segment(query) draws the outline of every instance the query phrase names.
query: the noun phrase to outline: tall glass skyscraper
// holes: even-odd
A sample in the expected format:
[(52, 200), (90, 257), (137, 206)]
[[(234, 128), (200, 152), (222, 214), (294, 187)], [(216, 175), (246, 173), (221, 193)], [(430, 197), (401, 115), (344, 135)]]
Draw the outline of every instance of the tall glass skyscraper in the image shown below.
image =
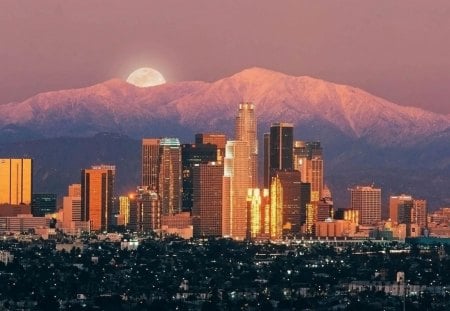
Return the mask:
[(28, 158), (21, 158), (17, 159), (5, 158), (0, 160), (0, 204), (4, 204), (17, 205), (22, 203), (25, 204), (31, 204), (32, 198), (32, 180), (33, 166), (32, 159)]
[(161, 203), (161, 211), (163, 215), (169, 215), (181, 212), (182, 182), (182, 175), (181, 146), (178, 138), (162, 138), (160, 141), (160, 148), (159, 155), (160, 153), (159, 170), (159, 181), (158, 192)]
[(93, 166), (89, 169), (82, 170), (81, 177), (81, 221), (90, 221), (91, 230), (96, 231), (108, 231), (109, 227), (114, 223), (113, 208), (114, 186), (116, 169), (114, 165), (101, 165), (97, 166)]
[(270, 158), (269, 162), (271, 172), (287, 170), (287, 171), (291, 171), (293, 168), (293, 124), (289, 123), (275, 123), (271, 125), (270, 132), (270, 146), (269, 150), (270, 154), (269, 156)]
[(251, 188), (257, 188), (258, 182), (257, 170), (258, 160), (258, 152), (257, 129), (257, 123), (255, 113), (255, 108), (254, 104), (248, 102), (246, 103), (241, 103), (239, 106), (238, 114), (236, 118), (235, 131), (235, 140), (247, 142), (249, 149), (249, 174), (251, 178)]

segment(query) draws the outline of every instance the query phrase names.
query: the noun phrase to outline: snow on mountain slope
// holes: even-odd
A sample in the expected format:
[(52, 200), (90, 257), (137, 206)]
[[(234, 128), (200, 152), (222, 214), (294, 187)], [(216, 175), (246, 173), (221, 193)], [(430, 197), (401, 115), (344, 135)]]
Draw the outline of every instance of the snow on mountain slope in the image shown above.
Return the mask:
[(111, 80), (86, 88), (43, 93), (32, 97), (20, 103), (0, 104), (0, 126), (17, 125), (36, 131), (45, 136), (51, 137), (65, 135), (82, 136), (104, 131), (124, 133), (136, 137), (153, 133), (156, 127), (161, 130), (176, 127), (193, 131), (204, 130), (222, 130), (232, 127), (238, 104), (243, 101), (255, 102), (257, 116), (260, 124), (267, 126), (273, 122), (291, 122), (298, 126), (307, 126), (312, 123), (332, 126), (345, 135), (354, 139), (363, 139), (376, 145), (413, 144), (416, 140), (440, 133), (450, 128), (450, 116), (439, 115), (416, 108), (399, 106), (354, 87), (336, 84), (305, 76), (296, 77), (260, 68), (250, 68), (229, 77), (210, 83), (196, 81), (172, 83), (149, 88), (138, 88), (119, 80)]

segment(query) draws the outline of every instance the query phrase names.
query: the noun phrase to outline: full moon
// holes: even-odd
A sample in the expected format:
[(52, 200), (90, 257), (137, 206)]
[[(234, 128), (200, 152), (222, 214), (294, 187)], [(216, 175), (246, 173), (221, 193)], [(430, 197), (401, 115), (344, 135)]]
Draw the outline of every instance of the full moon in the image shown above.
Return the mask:
[(143, 88), (148, 87), (159, 85), (166, 83), (166, 81), (162, 74), (158, 71), (154, 69), (148, 67), (144, 67), (136, 70), (129, 75), (126, 81), (131, 84), (135, 86)]

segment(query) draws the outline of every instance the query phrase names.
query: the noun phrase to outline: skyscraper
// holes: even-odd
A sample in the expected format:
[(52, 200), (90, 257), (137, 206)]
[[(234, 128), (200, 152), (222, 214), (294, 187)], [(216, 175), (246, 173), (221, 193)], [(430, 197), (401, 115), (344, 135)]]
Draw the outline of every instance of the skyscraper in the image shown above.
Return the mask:
[(33, 183), (32, 181), (33, 167), (32, 159), (26, 158), (13, 159), (11, 158), (0, 159), (0, 204), (8, 204), (12, 205), (25, 204), (31, 204)]
[(31, 211), (34, 217), (44, 217), (46, 213), (47, 214), (55, 213), (56, 209), (57, 194), (47, 193), (42, 193), (36, 194), (36, 193), (31, 196), (33, 197), (32, 198)]
[(82, 170), (81, 177), (81, 221), (90, 221), (91, 230), (98, 231), (108, 231), (109, 227), (113, 224), (114, 216), (112, 215), (113, 207), (114, 186), (115, 176), (115, 166), (111, 165), (101, 165), (97, 166), (93, 166), (89, 169)]
[(258, 154), (257, 127), (257, 123), (254, 108), (254, 104), (250, 103), (241, 103), (239, 106), (238, 114), (236, 118), (235, 131), (235, 140), (247, 142), (249, 149), (249, 163), (248, 167), (249, 171), (249, 175), (251, 178), (251, 188), (257, 188), (258, 180), (257, 174)]
[(351, 208), (358, 211), (359, 215), (359, 224), (364, 225), (373, 225), (381, 220), (381, 189), (373, 186), (357, 186), (354, 188), (350, 189), (351, 197)]
[(256, 188), (254, 189), (248, 189), (247, 201), (248, 223), (248, 231), (247, 238), (250, 239), (261, 238), (265, 239), (270, 238), (270, 202), (269, 189), (262, 189)]
[(411, 211), (411, 222), (417, 224), (422, 229), (427, 228), (427, 201), (423, 199), (414, 199), (413, 202), (413, 207)]
[(269, 162), (271, 174), (272, 172), (284, 170), (291, 171), (293, 170), (293, 124), (289, 123), (275, 123), (271, 125), (270, 132), (270, 158)]
[(159, 181), (159, 165), (160, 159), (159, 155), (160, 149), (160, 139), (154, 138), (144, 138), (142, 141), (142, 186), (148, 186), (152, 189), (157, 189)]
[(249, 144), (245, 141), (227, 141), (226, 148), (224, 166), (223, 189), (223, 204), (222, 225), (223, 235), (236, 239), (245, 239), (247, 232), (247, 190), (251, 188), (252, 178), (249, 168)]
[(159, 167), (159, 185), (157, 189), (161, 204), (161, 211), (163, 215), (168, 215), (180, 212), (181, 210), (182, 182), (181, 147), (178, 138), (162, 138), (160, 141), (160, 148), (159, 152), (160, 156)]
[(264, 183), (264, 188), (269, 188), (271, 182), (270, 169), (270, 133), (264, 133), (263, 138), (263, 161), (264, 169), (263, 167), (264, 178), (263, 185)]
[(215, 162), (217, 159), (217, 146), (214, 144), (205, 144), (198, 143), (194, 144), (182, 144), (181, 148), (182, 166), (182, 185), (183, 189), (182, 196), (182, 211), (192, 211), (193, 203), (193, 176), (192, 172), (194, 165), (202, 163)]
[(411, 212), (413, 208), (413, 199), (411, 195), (403, 194), (399, 196), (390, 196), (389, 205), (389, 215), (392, 222), (396, 224), (411, 224)]
[(223, 160), (225, 156), (226, 135), (221, 133), (199, 133), (195, 135), (195, 143), (198, 144), (211, 144), (216, 145), (217, 151), (217, 156), (215, 161), (219, 162), (223, 164)]
[(130, 207), (129, 222), (127, 227), (133, 230), (140, 232), (147, 232), (154, 231), (160, 229), (161, 225), (161, 219), (160, 202), (156, 191), (147, 186), (138, 187), (135, 194), (130, 195), (130, 202), (129, 200)]
[(222, 201), (223, 171), (224, 173), (223, 165), (215, 162), (214, 162), (196, 164), (193, 168), (193, 206), (192, 210), (194, 237), (222, 236)]
[[(277, 204), (281, 204), (282, 218), (282, 223), (283, 235), (299, 234), (301, 226), (301, 193), (302, 195), (300, 172), (290, 170), (292, 171), (274, 171), (272, 179), (272, 183), (276, 182), (279, 186), (272, 188), (278, 191), (271, 193), (271, 196), (276, 196), (281, 195), (282, 198), (276, 199)], [(282, 187), (280, 192), (277, 187)]]
[(295, 141), (294, 148), (294, 170), (297, 170), (301, 172), (301, 176), (302, 182), (309, 183), (311, 184), (311, 202), (318, 202), (323, 196), (322, 194), (324, 185), (323, 184), (323, 163), (322, 148), (319, 142), (311, 142)]

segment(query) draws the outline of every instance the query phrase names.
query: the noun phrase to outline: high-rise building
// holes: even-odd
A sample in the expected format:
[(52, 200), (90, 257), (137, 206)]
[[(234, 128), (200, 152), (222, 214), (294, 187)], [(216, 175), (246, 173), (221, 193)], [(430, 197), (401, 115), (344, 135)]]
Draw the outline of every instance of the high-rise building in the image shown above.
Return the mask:
[(202, 163), (215, 162), (217, 158), (217, 146), (214, 144), (199, 144), (182, 144), (181, 148), (182, 166), (182, 173), (183, 177), (182, 182), (182, 186), (183, 190), (182, 195), (182, 211), (192, 211), (193, 203), (193, 176), (192, 172), (194, 165)]
[(359, 215), (359, 224), (364, 225), (373, 225), (377, 223), (381, 220), (381, 188), (376, 188), (372, 185), (373, 186), (357, 186), (354, 188), (350, 189), (351, 197), (351, 209), (358, 211)]
[(270, 193), (270, 238), (273, 240), (277, 240), (282, 238), (283, 228), (283, 189), (280, 178), (276, 176), (271, 178)]
[(252, 178), (249, 168), (249, 144), (245, 141), (227, 141), (224, 163), (223, 194), (222, 207), (223, 205), (222, 224), (223, 236), (227, 236), (236, 239), (245, 239), (247, 232), (247, 190), (252, 187)]
[(322, 193), (324, 188), (323, 177), (324, 168), (323, 167), (323, 151), (320, 142), (311, 142), (295, 141), (293, 155), (294, 170), (299, 170), (301, 173), (302, 182), (311, 183), (311, 202), (318, 202), (323, 197)]
[(160, 152), (160, 139), (154, 138), (144, 138), (142, 141), (142, 186), (148, 186), (152, 189), (158, 189), (159, 179), (159, 170), (160, 158), (159, 154)]
[(69, 233), (76, 234), (82, 231), (89, 231), (90, 229), (88, 221), (83, 221), (82, 213), (81, 208), (81, 184), (73, 184), (68, 186), (68, 195), (63, 197), (63, 212), (62, 229), (65, 233)]
[(325, 221), (329, 219), (333, 219), (334, 215), (333, 204), (333, 202), (331, 198), (323, 198), (318, 202), (317, 207), (317, 221)]
[(81, 197), (81, 184), (72, 184), (68, 186), (68, 196), (71, 197)]
[(129, 224), (130, 220), (130, 196), (119, 196), (119, 214), (122, 219), (122, 225), (126, 226)]
[(159, 172), (159, 185), (157, 190), (161, 204), (161, 211), (163, 215), (168, 215), (181, 212), (182, 182), (181, 147), (178, 138), (162, 138), (160, 141), (160, 148), (159, 155), (160, 153)]
[(8, 158), (0, 159), (0, 204), (6, 204), (13, 205), (26, 204), (30, 205), (32, 200), (32, 191), (33, 181), (32, 183), (33, 166), (32, 159), (26, 158), (20, 158), (16, 159)]
[[(271, 196), (276, 196), (281, 195), (281, 198), (275, 200), (277, 204), (281, 203), (282, 217), (282, 227), (283, 235), (295, 235), (300, 233), (301, 223), (301, 195), (302, 191), (301, 187), (302, 185), (299, 171), (289, 171), (273, 171), (272, 183), (276, 182), (278, 186), (273, 188), (275, 192), (271, 193)], [(277, 187), (282, 187), (280, 192)]]
[(271, 125), (270, 132), (270, 149), (269, 147), (270, 157), (269, 164), (271, 173), (278, 171), (284, 170), (291, 171), (293, 170), (293, 124), (289, 123), (275, 123)]
[(269, 188), (270, 186), (271, 181), (270, 166), (270, 133), (264, 133), (263, 140), (263, 157), (264, 173), (264, 178), (263, 185), (264, 183), (264, 188)]
[(223, 174), (224, 170), (223, 165), (215, 162), (214, 162), (196, 164), (193, 168), (193, 206), (192, 210), (193, 224), (193, 233), (195, 237), (201, 237), (222, 236), (222, 198)]
[(411, 224), (411, 213), (413, 206), (413, 199), (411, 195), (402, 194), (398, 196), (390, 196), (389, 205), (389, 214), (391, 221), (395, 224)]
[(225, 134), (217, 133), (199, 133), (195, 135), (195, 143), (198, 144), (211, 144), (216, 145), (217, 151), (217, 156), (215, 161), (219, 162), (223, 164), (223, 160), (225, 156), (225, 147), (227, 139)]
[(44, 217), (46, 213), (47, 214), (55, 213), (56, 209), (57, 196), (56, 194), (46, 193), (42, 193), (38, 194), (34, 193), (32, 197), (31, 211), (34, 217)]
[(413, 207), (411, 211), (411, 222), (418, 225), (421, 229), (427, 228), (427, 201), (422, 199), (414, 199), (413, 202)]
[(270, 238), (270, 202), (269, 189), (262, 189), (257, 188), (253, 189), (248, 189), (247, 202), (248, 222), (248, 228), (247, 239), (255, 239), (259, 238), (266, 239)]
[(159, 230), (161, 226), (161, 217), (160, 202), (156, 191), (147, 186), (142, 186), (137, 188), (136, 193), (130, 195), (130, 209), (129, 222), (127, 227), (133, 230), (140, 232), (149, 232)]
[(254, 108), (254, 104), (250, 103), (240, 103), (238, 114), (236, 118), (235, 131), (235, 141), (242, 141), (247, 143), (249, 147), (249, 154), (248, 158), (249, 162), (248, 166), (249, 174), (251, 178), (251, 188), (257, 188), (258, 180), (257, 174), (258, 170), (257, 168), (258, 162), (258, 152), (257, 129), (257, 123)]
[(109, 227), (114, 224), (113, 207), (114, 186), (115, 174), (116, 169), (114, 165), (100, 165), (98, 166), (93, 166), (89, 169), (82, 170), (81, 177), (81, 221), (90, 221), (91, 230), (98, 231), (108, 231)]

